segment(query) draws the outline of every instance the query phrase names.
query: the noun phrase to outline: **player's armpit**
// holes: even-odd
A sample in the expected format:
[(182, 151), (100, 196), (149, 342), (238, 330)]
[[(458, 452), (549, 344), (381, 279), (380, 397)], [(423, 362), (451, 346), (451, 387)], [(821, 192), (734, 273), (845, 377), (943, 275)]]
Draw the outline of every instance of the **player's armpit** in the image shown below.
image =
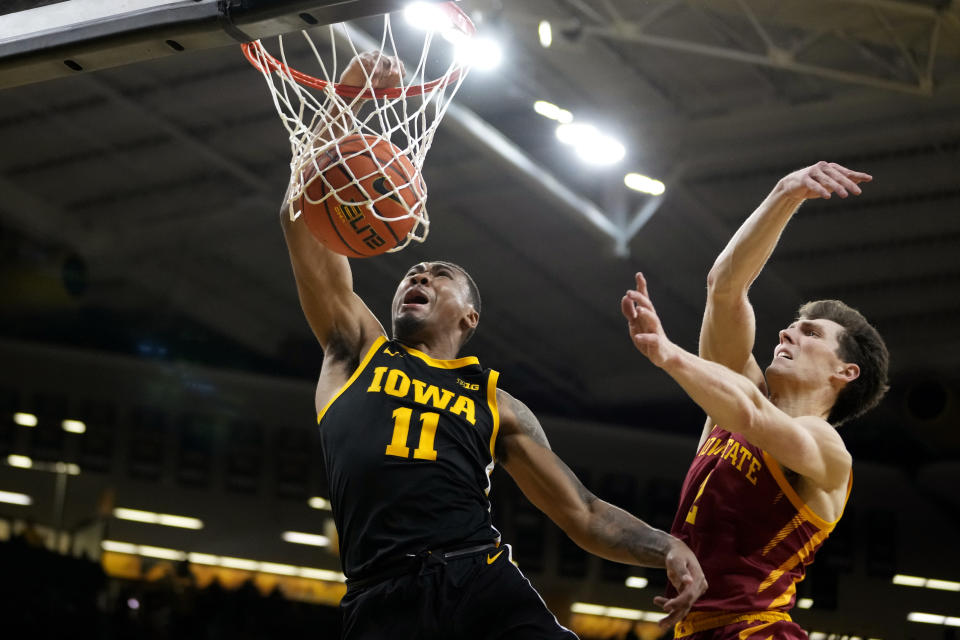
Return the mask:
[(329, 250), (314, 238), (302, 217), (290, 221), (289, 213), (284, 209), (280, 214), (302, 309), (313, 332), (326, 353), (331, 346), (346, 346), (351, 358), (357, 357), (378, 337), (385, 334), (383, 328), (360, 298), (354, 293), (352, 274), (347, 258)]

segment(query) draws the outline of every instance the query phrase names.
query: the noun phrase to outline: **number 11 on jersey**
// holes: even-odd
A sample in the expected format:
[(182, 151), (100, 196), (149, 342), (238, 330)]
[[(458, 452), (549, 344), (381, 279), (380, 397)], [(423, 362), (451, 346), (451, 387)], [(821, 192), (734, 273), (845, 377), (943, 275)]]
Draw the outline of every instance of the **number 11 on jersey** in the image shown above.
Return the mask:
[[(394, 424), (391, 443), (386, 447), (386, 454), (397, 457), (410, 458), (410, 450), (407, 444), (413, 409), (402, 407), (394, 410), (393, 414)], [(413, 452), (413, 459), (430, 460), (436, 460), (437, 452), (434, 448), (434, 444), (440, 416), (438, 413), (429, 412), (420, 415), (421, 429), (418, 445)]]

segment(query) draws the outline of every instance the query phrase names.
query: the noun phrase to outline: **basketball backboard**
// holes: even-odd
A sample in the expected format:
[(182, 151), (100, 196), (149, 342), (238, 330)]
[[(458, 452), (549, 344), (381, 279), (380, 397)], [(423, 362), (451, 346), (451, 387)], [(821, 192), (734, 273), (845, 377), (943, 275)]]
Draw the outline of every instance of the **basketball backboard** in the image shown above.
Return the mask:
[(4, 88), (117, 66), (154, 58), (239, 43), (310, 27), (390, 12), (401, 8), (404, 0), (110, 0), (12, 0), (0, 4), (0, 88)]

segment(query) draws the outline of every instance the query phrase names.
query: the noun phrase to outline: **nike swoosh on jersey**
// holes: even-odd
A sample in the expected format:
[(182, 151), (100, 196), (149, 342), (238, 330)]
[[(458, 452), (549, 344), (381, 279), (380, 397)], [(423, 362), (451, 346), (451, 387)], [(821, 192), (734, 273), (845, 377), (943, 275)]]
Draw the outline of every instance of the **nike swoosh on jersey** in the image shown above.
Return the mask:
[(493, 563), (503, 552), (503, 549), (496, 554), (491, 557), (488, 553), (487, 559), (487, 563), (488, 565)]

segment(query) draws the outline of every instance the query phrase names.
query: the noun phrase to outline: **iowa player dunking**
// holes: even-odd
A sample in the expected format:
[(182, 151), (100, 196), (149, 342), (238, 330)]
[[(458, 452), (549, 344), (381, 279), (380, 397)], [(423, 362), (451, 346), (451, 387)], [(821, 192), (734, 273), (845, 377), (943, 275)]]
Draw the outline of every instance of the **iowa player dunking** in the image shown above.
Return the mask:
[[(514, 564), (491, 521), (487, 496), (493, 464), (502, 464), (530, 500), (585, 549), (614, 561), (664, 568), (679, 595), (662, 603), (668, 625), (682, 618), (706, 586), (697, 560), (684, 543), (592, 495), (552, 451), (539, 423), (526, 406), (498, 387), (497, 372), (482, 368), (476, 358), (456, 356), (479, 323), (481, 304), (477, 287), (464, 269), (445, 261), (415, 264), (399, 282), (392, 304), (392, 339), (354, 291), (349, 261), (319, 245), (300, 218), (292, 222), (284, 208), (281, 217), (303, 311), (325, 353), (315, 399), (348, 593), (341, 602), (343, 637), (353, 640), (410, 638), (547, 639), (576, 637), (560, 626)], [(396, 85), (398, 65), (376, 54), (364, 54), (351, 63), (340, 82), (346, 82), (365, 65), (378, 87)]]
[(645, 356), (672, 376), (709, 416), (695, 457), (685, 479), (672, 533), (687, 542), (702, 562), (709, 587), (692, 612), (675, 626), (675, 638), (694, 640), (802, 640), (808, 636), (787, 614), (794, 604), (796, 585), (842, 514), (851, 488), (851, 457), (835, 427), (877, 405), (886, 390), (888, 351), (879, 335), (857, 311), (836, 300), (813, 301), (800, 307), (797, 319), (779, 334), (779, 342), (764, 376), (752, 354), (755, 320), (747, 292), (772, 252), (786, 224), (804, 199), (861, 193), (858, 185), (871, 177), (834, 164), (820, 163), (786, 176), (740, 228), (717, 259), (708, 279), (708, 299), (700, 340), (700, 358), (669, 342), (659, 321), (642, 275), (637, 273), (637, 288), (623, 297), (622, 306), (634, 344)]

